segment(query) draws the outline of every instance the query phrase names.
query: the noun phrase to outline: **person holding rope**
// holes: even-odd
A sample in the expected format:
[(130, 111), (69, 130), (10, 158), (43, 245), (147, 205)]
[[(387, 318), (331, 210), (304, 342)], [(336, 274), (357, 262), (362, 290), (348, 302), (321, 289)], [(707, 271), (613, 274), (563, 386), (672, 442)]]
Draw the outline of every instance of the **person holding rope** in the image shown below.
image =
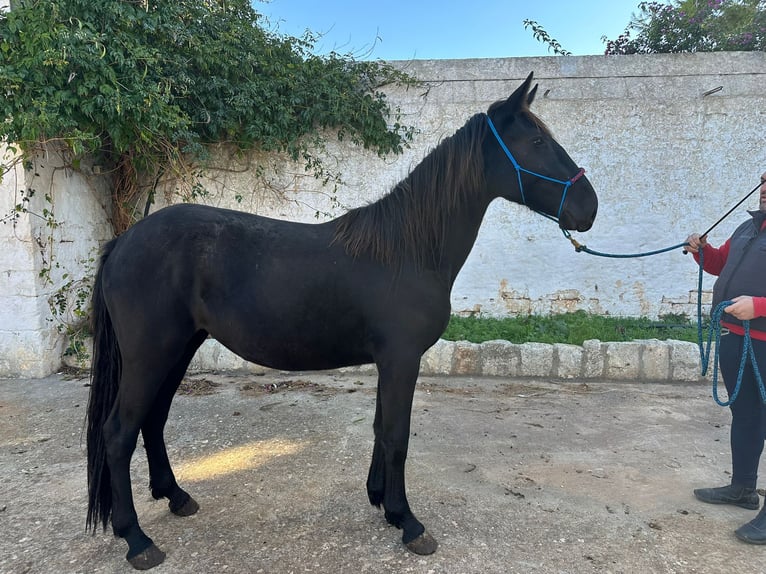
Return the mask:
[[(749, 212), (751, 217), (736, 229), (730, 238), (718, 249), (709, 244), (705, 235), (692, 234), (688, 237), (686, 250), (692, 252), (698, 263), (702, 251), (704, 272), (718, 276), (713, 289), (713, 310), (723, 301), (731, 301), (721, 318), (721, 337), (719, 345), (719, 367), (729, 398), (733, 395), (739, 374), (741, 357), (744, 350), (744, 321), (750, 321), (750, 333), (754, 358), (761, 373), (766, 373), (766, 172), (761, 177), (759, 210)], [(743, 373), (739, 393), (730, 406), (732, 417), (730, 436), (732, 459), (732, 472), (730, 484), (725, 486), (695, 489), (694, 496), (703, 502), (715, 504), (728, 504), (752, 510), (759, 508), (760, 500), (756, 488), (759, 463), (766, 438), (766, 405), (762, 401), (756, 375), (749, 361)], [(742, 541), (752, 544), (766, 544), (766, 504), (756, 517), (736, 530), (735, 535)]]

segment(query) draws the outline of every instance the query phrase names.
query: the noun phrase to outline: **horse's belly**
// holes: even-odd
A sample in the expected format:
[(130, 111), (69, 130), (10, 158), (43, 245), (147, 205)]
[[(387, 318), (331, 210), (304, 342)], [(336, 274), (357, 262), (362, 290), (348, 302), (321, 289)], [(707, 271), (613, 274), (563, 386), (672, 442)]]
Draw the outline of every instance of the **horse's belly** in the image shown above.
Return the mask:
[(301, 338), (273, 336), (275, 337), (254, 337), (249, 340), (237, 342), (223, 340), (219, 341), (233, 352), (250, 362), (267, 367), (286, 371), (307, 370), (323, 370), (372, 363), (372, 356), (360, 342), (359, 338), (350, 337), (341, 339), (329, 338), (322, 340), (305, 340)]

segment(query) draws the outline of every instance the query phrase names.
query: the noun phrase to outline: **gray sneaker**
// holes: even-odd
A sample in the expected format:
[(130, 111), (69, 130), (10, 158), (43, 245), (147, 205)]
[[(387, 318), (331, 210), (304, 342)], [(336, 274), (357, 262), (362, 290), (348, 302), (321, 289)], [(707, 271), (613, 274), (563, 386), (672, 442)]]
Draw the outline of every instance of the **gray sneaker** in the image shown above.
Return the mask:
[(749, 544), (766, 545), (766, 506), (759, 512), (756, 518), (736, 530), (735, 535), (741, 540)]
[(729, 485), (722, 487), (695, 489), (694, 494), (696, 498), (704, 502), (712, 504), (727, 504), (753, 510), (759, 509), (760, 503), (759, 496), (754, 488), (748, 488), (737, 485)]

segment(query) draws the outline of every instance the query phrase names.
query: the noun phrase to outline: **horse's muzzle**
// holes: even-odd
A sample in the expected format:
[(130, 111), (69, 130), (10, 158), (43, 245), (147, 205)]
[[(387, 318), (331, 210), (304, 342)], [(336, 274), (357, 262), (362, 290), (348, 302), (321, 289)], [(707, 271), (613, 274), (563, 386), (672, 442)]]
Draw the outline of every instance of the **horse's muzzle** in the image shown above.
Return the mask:
[(564, 230), (583, 232), (588, 231), (592, 227), (596, 217), (597, 211), (597, 206), (588, 215), (578, 214), (576, 215), (565, 209), (559, 220), (559, 227)]

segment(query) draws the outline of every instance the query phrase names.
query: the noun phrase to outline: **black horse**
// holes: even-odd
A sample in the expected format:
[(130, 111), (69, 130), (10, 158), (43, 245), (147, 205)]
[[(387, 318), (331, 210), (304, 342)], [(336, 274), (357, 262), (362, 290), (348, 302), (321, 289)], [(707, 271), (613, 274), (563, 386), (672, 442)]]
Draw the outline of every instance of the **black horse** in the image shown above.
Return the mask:
[(403, 543), (416, 554), (431, 554), (438, 545), (411, 512), (405, 493), (405, 470), (413, 395), (422, 354), (438, 340), (450, 317), (450, 290), (474, 243), (487, 206), (497, 197), (524, 204), (556, 221), (562, 229), (585, 231), (591, 227), (597, 211), (597, 197), (588, 180), (529, 107), (536, 93), (531, 74), (507, 100), (497, 101), (439, 144), (401, 183), (379, 200), (321, 224), (301, 224), (199, 205), (179, 205), (166, 208), (144, 219), (103, 248), (93, 294), (94, 351), (87, 434), (89, 506), (86, 525), (92, 530), (111, 521), (114, 533), (128, 542), (127, 558), (136, 569), (148, 569), (162, 562), (165, 556), (141, 530), (132, 499), (129, 466), (141, 431), (148, 457), (151, 493), (155, 499), (168, 498), (171, 512), (184, 517), (199, 510), (196, 501), (177, 484), (168, 459), (163, 434), (173, 397), (198, 347), (209, 335), (248, 361), (282, 370), (315, 370), (376, 363), (378, 380), (372, 459), (367, 482), (368, 498), (374, 506), (383, 505), (387, 522), (403, 530)]

